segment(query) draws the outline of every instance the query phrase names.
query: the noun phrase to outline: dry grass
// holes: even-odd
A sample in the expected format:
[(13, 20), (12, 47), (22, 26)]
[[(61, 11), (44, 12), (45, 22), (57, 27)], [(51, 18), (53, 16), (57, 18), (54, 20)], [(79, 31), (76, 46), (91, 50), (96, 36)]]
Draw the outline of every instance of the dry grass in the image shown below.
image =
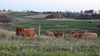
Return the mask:
[(39, 39), (37, 36), (33, 38), (31, 37), (24, 38), (20, 36), (16, 36), (15, 34), (16, 33), (12, 31), (0, 30), (0, 56), (100, 56), (100, 44), (99, 46), (100, 42), (99, 38), (97, 39), (81, 39), (71, 38), (61, 39), (63, 38), (48, 37), (44, 35), (42, 35)]
[[(16, 32), (12, 31), (2, 30), (0, 30), (0, 40), (37, 40), (35, 39), (40, 40), (47, 40), (56, 39), (54, 40), (58, 39), (69, 40), (80, 40), (78, 39), (73, 37), (66, 37), (63, 39), (62, 37), (56, 38), (55, 36), (49, 37), (51, 36), (40, 35), (40, 37), (38, 37), (38, 35), (33, 36), (35, 37), (28, 37), (16, 36)], [(90, 38), (84, 37), (86, 38), (79, 39), (81, 40), (96, 40), (94, 38)], [(99, 39), (99, 38), (100, 37), (96, 38)]]
[[(45, 20), (49, 20), (60, 21), (91, 21), (89, 20), (80, 20), (69, 18), (53, 18), (51, 19), (47, 19)], [(95, 21), (100, 21), (100, 20), (92, 20)]]
[(38, 14), (36, 15), (29, 16), (25, 16), (23, 17), (32, 18), (44, 18), (49, 14)]
[(21, 18), (15, 18), (20, 21), (18, 22), (29, 22), (33, 19)]

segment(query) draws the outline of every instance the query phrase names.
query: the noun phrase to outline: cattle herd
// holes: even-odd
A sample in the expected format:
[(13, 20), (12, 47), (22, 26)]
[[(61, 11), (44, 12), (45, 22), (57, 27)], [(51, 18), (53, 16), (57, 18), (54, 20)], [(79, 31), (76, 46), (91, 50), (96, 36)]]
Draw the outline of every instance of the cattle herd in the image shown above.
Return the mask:
[[(92, 38), (97, 38), (98, 37), (97, 33), (93, 33), (88, 31), (89, 30), (83, 30), (82, 33), (78, 33), (77, 31), (72, 31), (71, 34), (69, 34), (62, 32), (55, 32), (46, 30), (45, 33), (46, 36), (50, 36), (53, 37), (54, 36), (56, 38), (65, 38), (70, 37), (79, 38), (77, 39), (86, 37), (89, 38), (87, 37)], [(25, 28), (21, 26), (17, 26), (16, 29), (16, 34), (17, 36), (28, 37), (34, 37), (36, 34), (36, 29), (34, 28)]]

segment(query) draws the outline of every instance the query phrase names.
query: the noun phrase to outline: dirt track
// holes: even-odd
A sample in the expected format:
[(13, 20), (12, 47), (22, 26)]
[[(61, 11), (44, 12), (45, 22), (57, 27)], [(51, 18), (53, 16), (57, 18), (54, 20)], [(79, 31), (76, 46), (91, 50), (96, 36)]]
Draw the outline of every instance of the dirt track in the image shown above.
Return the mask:
[(30, 16), (26, 16), (24, 17), (31, 18), (44, 18), (48, 15), (50, 14), (38, 14), (36, 15)]
[[(63, 18), (59, 19), (53, 18), (55, 19), (45, 19), (48, 20), (54, 20), (59, 21), (57, 20), (62, 21), (92, 21), (90, 20), (83, 20), (71, 19), (67, 19), (65, 18), (61, 19)], [(92, 20), (95, 21), (100, 21), (100, 20)]]
[(19, 20), (19, 22), (27, 22), (31, 21), (31, 19), (25, 18), (15, 18)]

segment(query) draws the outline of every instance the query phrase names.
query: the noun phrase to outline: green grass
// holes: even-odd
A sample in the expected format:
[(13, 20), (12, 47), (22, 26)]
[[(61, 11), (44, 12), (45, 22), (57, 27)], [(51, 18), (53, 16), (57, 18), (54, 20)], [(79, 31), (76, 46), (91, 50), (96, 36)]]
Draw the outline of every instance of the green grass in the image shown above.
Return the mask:
[[(44, 19), (34, 18), (36, 19), (32, 18), (31, 17), (32, 21), (30, 22), (15, 22), (8, 24), (4, 24), (3, 27), (9, 30), (13, 30), (14, 32), (6, 31), (0, 31), (0, 56), (100, 56), (100, 40), (99, 38), (95, 39), (79, 39), (73, 38), (67, 39), (51, 38), (44, 36), (46, 37), (34, 38), (24, 38), (20, 36), (21, 37), (16, 36), (15, 34), (15, 28), (19, 25), (25, 27), (32, 27), (36, 28), (36, 31), (38, 31), (38, 25), (41, 25), (41, 34), (44, 34), (45, 32), (45, 30), (55, 31), (62, 32), (71, 33), (71, 31), (77, 31), (81, 32), (82, 30), (86, 30), (85, 29), (90, 31), (99, 33), (100, 31), (96, 26), (99, 24), (100, 24), (100, 21), (95, 21), (92, 23), (88, 23), (88, 21), (49, 21)], [(28, 14), (25, 12), (12, 12), (14, 13), (10, 13), (9, 15), (20, 18), (24, 18), (23, 16)]]
[(96, 21), (92, 23), (88, 23), (86, 20), (86, 22), (74, 21), (55, 21), (41, 20), (34, 20), (30, 22), (24, 22), (18, 23), (20, 22), (16, 23), (13, 24), (20, 25), (24, 26), (22, 25), (26, 26), (30, 26), (28, 27), (36, 25), (48, 26), (52, 26), (52, 27), (57, 25), (62, 26), (68, 26), (77, 27), (81, 27), (94, 28), (98, 28), (96, 27), (98, 23), (99, 25), (99, 21)]
[[(97, 27), (98, 23), (99, 25), (100, 23), (99, 24), (100, 21), (95, 21), (92, 23), (88, 23), (88, 21), (51, 21), (43, 19), (35, 18), (30, 18), (34, 20), (30, 22), (24, 22), (12, 23), (15, 27), (16, 26), (20, 25), (26, 27), (34, 27), (38, 28), (35, 26), (42, 25), (42, 27), (52, 27), (60, 25), (58, 26), (64, 26), (76, 28), (86, 28), (93, 29), (97, 29), (96, 25)], [(8, 15), (10, 15), (16, 17), (24, 18), (26, 17), (22, 17), (28, 14), (26, 13), (28, 12), (13, 12)]]
[(97, 28), (97, 24), (98, 25), (100, 21), (95, 21), (92, 23), (87, 22), (89, 21), (51, 21), (43, 19), (34, 19), (30, 22), (20, 22), (16, 23), (18, 22), (14, 23), (11, 23), (11, 25), (9, 24), (5, 24), (4, 27), (7, 28), (12, 29), (10, 30), (15, 30), (15, 28), (19, 25), (25, 27), (32, 27), (36, 28), (36, 31), (38, 31), (38, 25), (41, 25), (41, 33), (43, 33), (44, 35), (45, 30), (55, 31), (62, 32), (70, 33), (72, 31), (77, 31), (81, 32), (83, 30), (89, 30), (90, 31), (100, 33), (98, 32), (99, 28)]
[(68, 41), (70, 40), (57, 39), (43, 40), (39, 40), (35, 39), (37, 40), (32, 41), (34, 40), (18, 40), (4, 41), (0, 41), (0, 55), (3, 56), (3, 55), (6, 56), (99, 56), (100, 54), (100, 47), (99, 43), (100, 45), (100, 40), (72, 40)]
[[(79, 30), (86, 29), (91, 31), (98, 31), (97, 25), (100, 24), (99, 22), (100, 22), (100, 21), (94, 21), (93, 23), (90, 23), (88, 21), (49, 21), (49, 20), (45, 20), (45, 19), (39, 19), (39, 18), (31, 18), (31, 19), (34, 19), (31, 22), (18, 22), (18, 23), (12, 23), (12, 25), (8, 25), (8, 24), (5, 25), (5, 28), (12, 28), (14, 30), (16, 28), (16, 26), (20, 25), (24, 27), (35, 27), (36, 29), (38, 29), (38, 25), (41, 25), (42, 26), (42, 31), (45, 31), (45, 30), (51, 30), (54, 31), (55, 30), (55, 31), (61, 31), (62, 29), (64, 29), (63, 31), (67, 31), (68, 28), (68, 32), (70, 27), (70, 32), (71, 30), (74, 30), (75, 27), (75, 30), (78, 30), (79, 29)], [(14, 12), (9, 14), (10, 15), (15, 17), (26, 18), (22, 16), (27, 15), (27, 12)], [(12, 26), (12, 25), (14, 25)], [(56, 29), (56, 28), (58, 28)], [(59, 29), (60, 29), (60, 30)], [(66, 29), (66, 30), (65, 30)]]
[(28, 14), (25, 12), (13, 12), (9, 14), (8, 15), (16, 17), (21, 18), (26, 15)]
[[(8, 33), (10, 32), (4, 33), (0, 32), (0, 56), (100, 56), (100, 41), (99, 37), (98, 39), (88, 39), (90, 40), (86, 39), (67, 39), (69, 40), (64, 39), (52, 38), (48, 39), (48, 36), (46, 40), (44, 37), (38, 38), (27, 38), (23, 39), (25, 38), (15, 36), (15, 33)], [(90, 31), (96, 32), (100, 32), (98, 31), (99, 29), (95, 26), (100, 23), (100, 21), (95, 21), (92, 23), (88, 23), (88, 21), (50, 21), (43, 19), (34, 19), (30, 22), (14, 22), (10, 24), (6, 24), (5, 23), (4, 28), (8, 28), (7, 29), (15, 31), (15, 28), (19, 25), (25, 27), (32, 27), (36, 28), (36, 31), (38, 31), (38, 25), (39, 25), (43, 26), (41, 28), (41, 34), (44, 34), (45, 32), (45, 30), (56, 31), (64, 32), (69, 33), (72, 31), (77, 30), (75, 31), (80, 31), (86, 29)], [(26, 13), (19, 12), (17, 13), (13, 13), (9, 14), (12, 15), (16, 17), (23, 17)]]

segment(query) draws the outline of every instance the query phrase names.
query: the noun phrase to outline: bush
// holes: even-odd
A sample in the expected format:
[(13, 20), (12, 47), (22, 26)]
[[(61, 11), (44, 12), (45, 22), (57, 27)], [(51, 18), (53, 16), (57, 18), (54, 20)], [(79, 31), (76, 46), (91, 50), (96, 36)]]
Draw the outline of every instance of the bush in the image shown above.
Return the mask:
[(46, 16), (47, 20), (49, 18), (56, 18), (58, 17), (54, 14), (49, 14), (51, 15)]
[(97, 28), (100, 28), (100, 24), (99, 25), (98, 23)]
[(13, 16), (5, 15), (0, 15), (0, 22), (7, 23), (15, 21), (14, 17)]

